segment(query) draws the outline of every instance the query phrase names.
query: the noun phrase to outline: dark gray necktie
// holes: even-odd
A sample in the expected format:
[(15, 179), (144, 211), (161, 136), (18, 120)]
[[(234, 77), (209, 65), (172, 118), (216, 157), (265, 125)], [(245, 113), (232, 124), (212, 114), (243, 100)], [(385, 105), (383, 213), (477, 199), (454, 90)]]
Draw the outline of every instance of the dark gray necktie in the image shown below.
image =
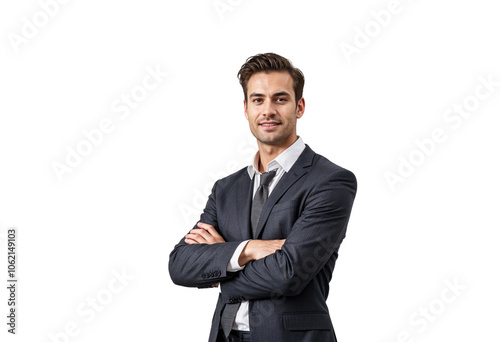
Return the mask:
[(253, 236), (253, 238), (256, 238), (256, 234), (257, 228), (259, 222), (263, 207), (269, 195), (269, 185), (276, 174), (276, 169), (268, 172), (261, 174), (260, 179), (260, 184), (254, 196), (252, 204), (251, 213), (251, 221)]
[[(264, 204), (268, 197), (269, 193), (269, 185), (276, 174), (276, 169), (262, 174), (260, 175), (260, 184), (253, 198), (251, 212), (251, 221), (253, 236), (255, 238), (257, 228), (258, 224)], [(241, 303), (229, 303), (225, 305), (221, 318), (221, 324), (224, 334), (227, 338), (232, 328), (236, 315)]]

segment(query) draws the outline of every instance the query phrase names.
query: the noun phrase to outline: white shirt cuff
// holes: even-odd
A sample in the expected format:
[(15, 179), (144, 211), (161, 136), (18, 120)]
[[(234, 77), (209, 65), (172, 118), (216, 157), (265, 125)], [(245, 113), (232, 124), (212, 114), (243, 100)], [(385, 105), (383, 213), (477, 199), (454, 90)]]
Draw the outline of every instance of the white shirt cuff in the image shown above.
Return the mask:
[(227, 271), (230, 272), (236, 272), (241, 270), (245, 267), (239, 265), (238, 260), (242, 252), (246, 245), (250, 240), (246, 240), (239, 244), (235, 251), (234, 252), (227, 266)]

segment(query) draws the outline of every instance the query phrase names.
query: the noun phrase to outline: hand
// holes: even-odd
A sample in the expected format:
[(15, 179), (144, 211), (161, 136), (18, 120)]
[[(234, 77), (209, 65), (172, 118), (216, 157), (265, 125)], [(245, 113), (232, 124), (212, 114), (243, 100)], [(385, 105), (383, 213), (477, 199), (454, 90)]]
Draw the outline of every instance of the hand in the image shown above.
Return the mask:
[(242, 266), (253, 260), (258, 260), (276, 252), (276, 250), (281, 250), (282, 245), (287, 241), (283, 239), (281, 240), (250, 240), (245, 247), (239, 257), (238, 262), (240, 266)]
[(205, 223), (200, 222), (196, 225), (200, 228), (198, 229), (192, 229), (189, 234), (185, 235), (185, 242), (188, 244), (207, 244), (222, 243), (226, 241), (222, 237), (213, 226)]

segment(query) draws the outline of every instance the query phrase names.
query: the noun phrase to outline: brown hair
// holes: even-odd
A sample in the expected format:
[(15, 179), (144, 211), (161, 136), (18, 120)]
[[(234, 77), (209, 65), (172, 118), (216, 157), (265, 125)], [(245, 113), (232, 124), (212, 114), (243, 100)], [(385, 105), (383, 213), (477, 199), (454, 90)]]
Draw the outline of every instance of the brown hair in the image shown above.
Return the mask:
[(245, 100), (247, 100), (247, 84), (252, 75), (259, 72), (265, 72), (267, 73), (275, 71), (285, 71), (289, 73), (293, 80), (293, 85), (296, 103), (302, 98), (304, 83), (305, 82), (303, 73), (297, 68), (295, 68), (289, 60), (275, 53), (265, 53), (249, 57), (239, 70), (238, 75), (239, 81), (243, 89)]

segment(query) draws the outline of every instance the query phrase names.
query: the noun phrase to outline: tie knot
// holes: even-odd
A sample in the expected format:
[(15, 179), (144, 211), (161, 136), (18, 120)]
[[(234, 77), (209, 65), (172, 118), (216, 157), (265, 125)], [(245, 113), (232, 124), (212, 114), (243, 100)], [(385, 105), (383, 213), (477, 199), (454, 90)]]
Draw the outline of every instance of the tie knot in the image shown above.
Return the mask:
[(261, 174), (261, 178), (260, 183), (262, 186), (269, 186), (270, 183), (276, 174), (276, 170), (271, 170), (273, 171), (266, 172)]

